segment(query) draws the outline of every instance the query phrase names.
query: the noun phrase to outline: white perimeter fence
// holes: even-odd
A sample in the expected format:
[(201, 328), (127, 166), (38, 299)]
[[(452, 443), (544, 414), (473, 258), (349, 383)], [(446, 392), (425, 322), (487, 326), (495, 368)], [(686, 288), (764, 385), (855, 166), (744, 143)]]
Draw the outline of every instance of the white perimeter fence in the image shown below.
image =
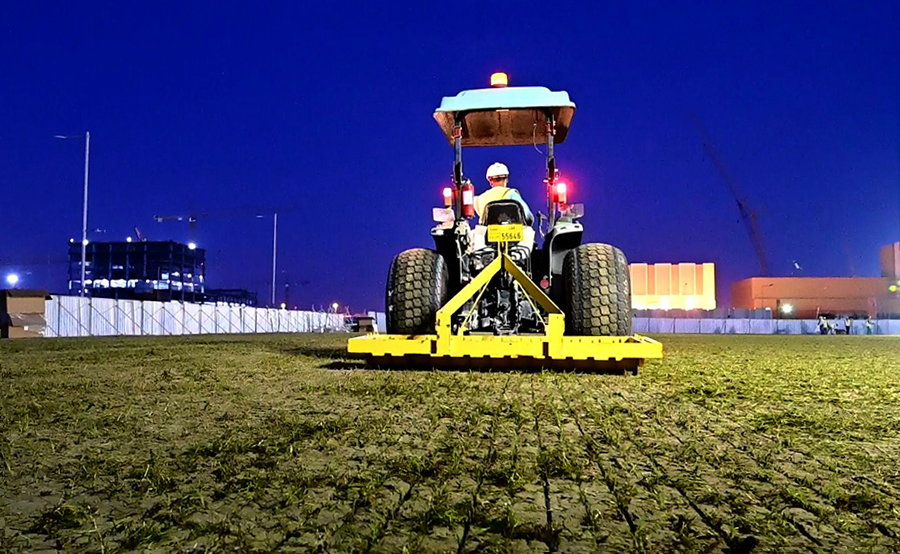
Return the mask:
[[(818, 320), (812, 319), (795, 320), (787, 319), (701, 319), (679, 318), (633, 318), (633, 330), (637, 333), (716, 334), (819, 334)], [(900, 320), (873, 320), (874, 325), (871, 334), (878, 335), (900, 335)], [(863, 335), (867, 334), (864, 320), (851, 320), (851, 335)]]
[(298, 332), (322, 332), (344, 330), (343, 314), (206, 304), (88, 298), (54, 295), (45, 304), (46, 327), (44, 333), (45, 337), (69, 337), (135, 335), (177, 335)]
[[(43, 334), (48, 337), (69, 337), (135, 335), (173, 335), (308, 332), (322, 332), (344, 330), (343, 314), (192, 303), (122, 300), (54, 295), (45, 305), (46, 328)], [(818, 320), (760, 319), (736, 319), (644, 318), (636, 317), (633, 321), (633, 329), (635, 333), (718, 334), (819, 334)], [(900, 320), (875, 320), (872, 335), (900, 335)], [(852, 335), (867, 335), (864, 320), (853, 320)], [(375, 319), (380, 332), (384, 332), (384, 314), (380, 312), (369, 312)]]

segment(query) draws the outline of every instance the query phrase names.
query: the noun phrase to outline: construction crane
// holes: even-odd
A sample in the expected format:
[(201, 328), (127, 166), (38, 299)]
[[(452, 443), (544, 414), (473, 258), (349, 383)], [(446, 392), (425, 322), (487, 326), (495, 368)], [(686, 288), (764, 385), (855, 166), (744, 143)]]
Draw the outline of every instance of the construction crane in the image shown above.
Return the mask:
[(700, 135), (705, 149), (717, 171), (725, 182), (738, 207), (740, 215), (753, 247), (762, 276), (769, 276), (769, 268), (766, 254), (759, 229), (758, 221), (756, 212), (750, 207), (740, 189), (735, 178), (724, 163), (719, 157), (707, 131), (697, 115), (691, 114), (692, 119)]
[(195, 238), (196, 224), (199, 218), (247, 216), (252, 216), (260, 219), (272, 215), (273, 219), (272, 264), (271, 305), (275, 306), (276, 290), (278, 212), (283, 211), (295, 211), (296, 207), (290, 207), (277, 210), (251, 210), (245, 209), (232, 211), (212, 213), (195, 213), (183, 215), (152, 216), (157, 223), (170, 222), (189, 222), (189, 248), (193, 249), (197, 247)]
[(156, 222), (161, 223), (169, 221), (179, 222), (186, 221), (189, 223), (189, 243), (195, 245), (196, 222), (197, 222), (198, 215), (205, 215), (203, 214), (191, 214), (189, 215), (161, 216), (156, 215), (152, 217)]

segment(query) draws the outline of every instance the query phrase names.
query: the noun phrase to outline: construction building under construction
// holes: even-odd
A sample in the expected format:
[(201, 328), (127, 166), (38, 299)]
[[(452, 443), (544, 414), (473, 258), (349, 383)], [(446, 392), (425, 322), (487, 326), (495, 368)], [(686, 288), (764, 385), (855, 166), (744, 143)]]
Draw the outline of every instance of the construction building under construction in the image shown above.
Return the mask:
[(205, 286), (205, 250), (191, 245), (170, 241), (149, 241), (91, 242), (87, 244), (84, 283), (81, 282), (82, 244), (70, 240), (68, 254), (68, 287), (70, 294), (80, 295), (83, 287), (86, 295), (98, 297), (151, 300), (203, 301)]

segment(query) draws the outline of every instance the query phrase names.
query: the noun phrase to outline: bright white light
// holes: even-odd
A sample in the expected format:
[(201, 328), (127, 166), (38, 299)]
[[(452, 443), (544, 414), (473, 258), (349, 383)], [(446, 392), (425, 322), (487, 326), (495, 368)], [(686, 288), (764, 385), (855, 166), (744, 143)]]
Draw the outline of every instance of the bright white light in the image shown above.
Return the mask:
[(85, 246), (89, 244), (89, 243), (88, 239), (84, 239), (82, 242)]
[(332, 305), (332, 309), (336, 311), (338, 310), (339, 306), (340, 305), (336, 302), (335, 301)]
[(786, 314), (790, 314), (792, 313), (794, 308), (792, 304), (783, 304), (781, 307), (783, 313)]
[(188, 244), (188, 248), (191, 250), (195, 250), (197, 247), (196, 243), (192, 242), (189, 242)]
[(286, 304), (285, 303), (281, 303), (280, 306), (281, 309), (285, 309), (286, 308)]
[(126, 242), (131, 243), (132, 241), (132, 237), (128, 236), (130, 237), (126, 237)]
[(17, 274), (11, 273), (12, 274), (8, 274), (6, 278), (6, 282), (11, 286), (15, 286), (19, 281), (19, 277)]
[(69, 241), (69, 243), (74, 243), (74, 238), (70, 238)]

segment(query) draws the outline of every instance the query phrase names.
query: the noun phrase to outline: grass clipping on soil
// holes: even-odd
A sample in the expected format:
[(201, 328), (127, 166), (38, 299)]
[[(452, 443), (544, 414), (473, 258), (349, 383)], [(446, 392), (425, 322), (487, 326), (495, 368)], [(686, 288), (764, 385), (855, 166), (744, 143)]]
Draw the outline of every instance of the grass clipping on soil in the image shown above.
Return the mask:
[(376, 371), (344, 358), (346, 335), (302, 335), (21, 341), (0, 343), (0, 551), (177, 552), (598, 552), (897, 551), (900, 538), (900, 341), (890, 337), (665, 337), (666, 359), (647, 364), (636, 377), (563, 373)]

